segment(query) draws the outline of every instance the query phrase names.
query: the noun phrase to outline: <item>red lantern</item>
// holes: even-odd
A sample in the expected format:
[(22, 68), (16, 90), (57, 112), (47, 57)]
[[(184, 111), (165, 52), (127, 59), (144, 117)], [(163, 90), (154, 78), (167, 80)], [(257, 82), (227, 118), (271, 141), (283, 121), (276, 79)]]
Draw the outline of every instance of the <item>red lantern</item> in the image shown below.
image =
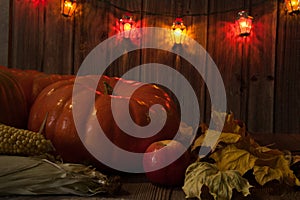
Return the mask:
[(132, 15), (128, 13), (124, 14), (123, 16), (120, 20), (120, 31), (124, 33), (123, 37), (126, 38), (130, 38), (131, 34), (131, 31), (133, 27), (134, 22), (132, 18)]
[(77, 7), (77, 5), (76, 0), (62, 0), (62, 4), (61, 7), (62, 11), (62, 15), (66, 17), (71, 17), (74, 13)]
[(252, 21), (253, 17), (249, 16), (247, 12), (245, 11), (240, 11), (238, 14), (237, 20), (236, 21), (236, 25), (237, 31), (240, 36), (246, 36), (250, 35), (251, 30), (252, 26)]
[(174, 43), (177, 44), (182, 44), (183, 41), (185, 37), (186, 33), (186, 27), (183, 23), (183, 22), (182, 18), (176, 18), (171, 28), (172, 32), (172, 38)]
[(292, 13), (299, 12), (300, 10), (300, 0), (285, 0), (285, 1), (287, 12), (291, 14)]

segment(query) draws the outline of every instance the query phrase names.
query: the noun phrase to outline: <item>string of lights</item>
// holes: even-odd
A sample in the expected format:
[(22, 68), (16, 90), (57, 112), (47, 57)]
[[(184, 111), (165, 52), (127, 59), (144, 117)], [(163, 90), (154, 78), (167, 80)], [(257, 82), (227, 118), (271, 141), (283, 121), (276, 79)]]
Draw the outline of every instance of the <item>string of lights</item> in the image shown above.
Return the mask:
[[(102, 2), (109, 6), (117, 9), (124, 12), (128, 12), (134, 14), (148, 15), (155, 16), (174, 17), (174, 13), (170, 13), (164, 12), (165, 13), (160, 13), (149, 11), (145, 11), (143, 7), (139, 10), (131, 10), (127, 8), (115, 4), (108, 0), (98, 0), (96, 1)], [(196, 13), (191, 13), (190, 11), (185, 13), (181, 13), (180, 16), (181, 17), (186, 17), (191, 16), (189, 17), (200, 16), (207, 16), (211, 15), (222, 14), (232, 12), (238, 12), (238, 11), (246, 9), (244, 6), (242, 6), (238, 8), (224, 10), (220, 11), (210, 12), (211, 11)], [(266, 3), (268, 1), (266, 0), (262, 0), (255, 3), (251, 3), (251, 9), (262, 5)]]

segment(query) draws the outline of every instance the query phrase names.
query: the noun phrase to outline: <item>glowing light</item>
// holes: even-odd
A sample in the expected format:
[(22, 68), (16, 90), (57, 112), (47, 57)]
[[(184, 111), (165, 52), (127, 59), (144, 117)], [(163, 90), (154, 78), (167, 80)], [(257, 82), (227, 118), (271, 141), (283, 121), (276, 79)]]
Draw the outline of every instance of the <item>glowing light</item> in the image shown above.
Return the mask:
[(249, 16), (247, 12), (245, 11), (240, 11), (238, 14), (238, 16), (236, 22), (237, 33), (241, 36), (246, 36), (250, 35), (250, 34), (252, 27), (252, 21), (253, 17)]
[(285, 0), (285, 1), (287, 12), (291, 14), (297, 12), (299, 13), (300, 9), (300, 0)]
[(66, 17), (71, 17), (74, 13), (77, 7), (77, 5), (76, 0), (62, 0), (62, 15)]
[(172, 34), (173, 42), (176, 44), (182, 44), (183, 41), (186, 33), (186, 28), (184, 24), (183, 25), (183, 21), (182, 18), (176, 18), (174, 22), (173, 23), (172, 28), (171, 26)]
[(132, 15), (128, 13), (124, 14), (122, 18), (120, 20), (120, 31), (123, 32), (124, 32), (124, 38), (130, 38), (131, 36), (131, 31), (133, 27), (134, 22), (132, 18)]

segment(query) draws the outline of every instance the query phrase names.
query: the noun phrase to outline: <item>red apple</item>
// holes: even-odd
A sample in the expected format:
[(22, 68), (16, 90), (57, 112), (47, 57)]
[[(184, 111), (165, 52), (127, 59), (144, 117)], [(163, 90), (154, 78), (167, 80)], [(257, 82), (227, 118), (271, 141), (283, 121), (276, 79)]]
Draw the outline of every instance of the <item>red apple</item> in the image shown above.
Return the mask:
[(173, 140), (164, 140), (162, 141), (158, 141), (151, 144), (147, 149), (144, 155), (143, 160), (143, 164), (146, 175), (150, 182), (157, 185), (166, 186), (182, 186), (184, 181), (186, 169), (190, 163), (190, 156), (187, 149), (180, 142)]

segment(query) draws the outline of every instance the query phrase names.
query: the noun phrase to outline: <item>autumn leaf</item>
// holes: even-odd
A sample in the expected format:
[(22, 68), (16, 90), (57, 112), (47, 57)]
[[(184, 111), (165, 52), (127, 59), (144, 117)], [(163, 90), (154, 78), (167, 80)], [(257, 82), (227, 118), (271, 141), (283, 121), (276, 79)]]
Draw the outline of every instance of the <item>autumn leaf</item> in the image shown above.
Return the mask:
[(300, 156), (292, 156), (291, 152), (287, 150), (282, 150), (269, 148), (269, 146), (261, 146), (248, 134), (246, 134), (245, 124), (238, 120), (235, 120), (232, 113), (220, 113), (213, 111), (211, 115), (214, 115), (214, 122), (218, 128), (221, 124), (222, 119), (225, 115), (225, 122), (221, 135), (219, 132), (209, 129), (195, 140), (191, 149), (194, 153), (201, 147), (198, 154), (197, 162), (203, 157), (209, 157), (215, 161), (215, 165), (220, 171), (237, 170), (242, 176), (248, 171), (252, 169), (256, 180), (261, 186), (273, 180), (277, 180), (282, 183), (292, 186), (300, 186), (300, 181), (291, 169), (292, 167), (300, 162)]
[[(226, 144), (231, 144), (236, 143), (240, 140), (241, 136), (241, 135), (236, 134), (232, 133), (226, 133), (222, 132), (221, 135), (219, 132), (212, 130), (206, 130), (204, 134), (200, 136), (195, 140), (191, 149), (193, 151), (197, 148), (201, 146), (205, 146), (210, 147), (213, 151), (217, 145), (218, 144), (221, 142), (222, 142)], [(213, 145), (213, 147), (210, 146)]]
[(266, 183), (270, 181), (275, 180), (281, 181), (281, 179), (283, 175), (280, 169), (274, 169), (270, 167), (266, 166), (254, 166), (253, 171), (254, 176), (255, 174), (255, 178), (258, 183), (263, 186)]
[(300, 155), (295, 155), (292, 157), (292, 161), (291, 165), (293, 165), (299, 162), (300, 162)]
[(234, 170), (230, 170), (220, 171), (215, 164), (212, 164), (204, 162), (195, 162), (188, 167), (186, 173), (184, 185), (182, 188), (186, 195), (186, 198), (196, 198), (201, 199), (201, 189), (205, 184), (209, 189), (209, 193), (213, 196), (215, 200), (229, 200), (232, 198), (232, 194), (233, 188), (240, 192), (245, 196), (250, 194), (249, 188), (252, 187), (247, 180), (241, 176), (239, 172)]
[[(246, 125), (242, 121), (234, 119), (234, 115), (231, 111), (230, 113), (218, 112), (213, 110), (211, 116), (212, 114), (212, 118), (214, 121), (214, 125), (215, 123), (216, 127), (222, 127), (222, 132), (231, 133), (236, 133), (241, 135), (244, 136), (246, 135)], [(222, 125), (222, 121), (225, 117), (225, 120), (223, 124)]]
[(232, 133), (228, 133), (222, 132), (218, 140), (219, 143), (222, 142), (226, 144), (232, 144), (236, 143), (241, 139), (241, 135), (236, 134)]
[(210, 157), (214, 159), (216, 162), (216, 164), (220, 170), (236, 170), (240, 172), (243, 175), (249, 170), (253, 168), (255, 164), (255, 162), (257, 158), (249, 153), (248, 151), (242, 149), (238, 149), (235, 145), (229, 145), (224, 148), (220, 150), (213, 153)]
[[(195, 153), (197, 150), (198, 156), (198, 160), (206, 156), (210, 152), (214, 152), (218, 145), (218, 144), (222, 143), (229, 144), (233, 144), (239, 142), (241, 138), (246, 137), (246, 128), (245, 124), (238, 120), (235, 120), (233, 113), (227, 113), (219, 112), (212, 110), (212, 119), (215, 125), (213, 125), (219, 129), (223, 129), (221, 133), (215, 130), (209, 129), (205, 125), (201, 124), (199, 127), (203, 133), (195, 139), (191, 147), (191, 151)], [(200, 146), (200, 151), (199, 149)]]
[(256, 181), (261, 185), (263, 185), (268, 182), (272, 180), (277, 180), (281, 182), (283, 182), (291, 186), (295, 185), (300, 186), (300, 182), (298, 178), (296, 177), (294, 173), (290, 168), (290, 161), (283, 155), (275, 155), (271, 157), (266, 159), (267, 158), (258, 158), (253, 169), (253, 173), (255, 176)]

